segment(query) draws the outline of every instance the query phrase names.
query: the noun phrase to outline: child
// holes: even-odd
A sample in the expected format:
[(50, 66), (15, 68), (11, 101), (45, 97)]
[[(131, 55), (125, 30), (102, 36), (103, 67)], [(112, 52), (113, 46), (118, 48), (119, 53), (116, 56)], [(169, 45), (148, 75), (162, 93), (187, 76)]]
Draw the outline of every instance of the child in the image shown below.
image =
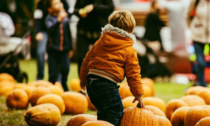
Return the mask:
[(125, 10), (123, 11), (116, 11), (112, 13), (109, 17), (109, 22), (102, 30), (102, 34), (99, 40), (95, 43), (93, 47), (87, 54), (83, 61), (80, 73), (81, 84), (81, 88), (84, 89), (87, 87), (87, 92), (89, 96), (92, 103), (94, 104), (98, 111), (97, 114), (99, 120), (104, 120), (109, 122), (117, 126), (120, 124), (120, 121), (123, 114), (123, 107), (120, 95), (118, 90), (119, 86), (116, 84), (124, 80), (124, 74), (126, 77), (132, 93), (135, 97), (134, 101), (139, 101), (143, 108), (143, 103), (141, 97), (143, 94), (143, 86), (141, 82), (140, 68), (137, 57), (137, 53), (132, 46), (133, 46), (136, 37), (132, 33), (135, 27), (135, 22), (134, 18), (130, 12)]
[(59, 72), (61, 73), (61, 82), (64, 89), (64, 91), (68, 91), (67, 83), (67, 79), (69, 71), (69, 67), (70, 63), (69, 62), (69, 58), (71, 58), (73, 54), (72, 47), (72, 42), (71, 35), (69, 27), (69, 20), (66, 13), (60, 0), (47, 0), (46, 3), (46, 7), (47, 5), (49, 15), (47, 17), (45, 21), (46, 26), (48, 33), (49, 38), (47, 47), (48, 55), (49, 76), (49, 81), (53, 83), (55, 83), (56, 80)]

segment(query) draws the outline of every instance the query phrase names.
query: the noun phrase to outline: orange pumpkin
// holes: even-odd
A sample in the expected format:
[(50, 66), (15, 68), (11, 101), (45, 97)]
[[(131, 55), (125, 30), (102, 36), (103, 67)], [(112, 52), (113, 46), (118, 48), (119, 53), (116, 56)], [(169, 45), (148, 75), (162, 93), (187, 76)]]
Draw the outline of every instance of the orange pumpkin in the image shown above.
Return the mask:
[(193, 86), (195, 87), (191, 87), (186, 90), (185, 95), (197, 95), (205, 89), (204, 87), (200, 86)]
[(150, 86), (146, 85), (143, 85), (144, 93), (143, 97), (149, 97), (153, 96), (154, 93), (153, 92)]
[(23, 88), (23, 89), (27, 94), (29, 98), (30, 98), (32, 91), (36, 88), (33, 86), (28, 86), (28, 85)]
[(128, 97), (127, 97), (122, 100), (123, 108), (125, 109), (129, 107), (133, 107), (137, 106), (138, 102), (139, 101), (135, 101), (133, 104), (134, 96), (130, 96)]
[(157, 117), (159, 126), (172, 126), (171, 122), (165, 117), (161, 116), (155, 116)]
[(154, 96), (155, 92), (154, 87), (154, 81), (152, 79), (148, 78), (142, 78), (141, 81), (144, 86), (146, 85), (150, 87), (152, 94), (151, 92), (151, 96)]
[(146, 105), (145, 108), (147, 110), (149, 110), (154, 114), (158, 116), (161, 116), (166, 117), (165, 113), (157, 107), (150, 105)]
[(20, 89), (15, 89), (9, 93), (6, 99), (6, 104), (8, 108), (13, 109), (26, 109), (28, 106), (29, 100), (28, 96), (24, 90)]
[(14, 86), (16, 84), (13, 82), (9, 81), (5, 80), (7, 81), (0, 81), (0, 88), (4, 86)]
[(208, 88), (206, 88), (206, 89), (199, 93), (198, 96), (199, 96), (204, 100), (206, 104), (210, 105), (210, 89)]
[(155, 106), (159, 108), (164, 112), (165, 112), (166, 107), (165, 103), (162, 99), (155, 97), (145, 97), (147, 98), (143, 98), (144, 104), (146, 105), (150, 105)]
[(69, 87), (72, 91), (76, 91), (77, 92), (81, 91), (80, 82), (80, 80), (78, 79), (72, 79), (69, 83)]
[(204, 118), (203, 118), (197, 122), (195, 126), (208, 126), (210, 123), (210, 117), (206, 117)]
[(72, 117), (70, 117), (72, 118), (68, 121), (66, 126), (80, 126), (85, 123), (89, 121), (96, 121), (97, 120), (97, 116), (88, 114), (78, 114), (80, 115), (76, 115)]
[(0, 88), (0, 96), (4, 96), (7, 97), (10, 92), (14, 89), (14, 85), (12, 85), (8, 84), (10, 85), (5, 85), (1, 87)]
[(123, 99), (130, 96), (133, 96), (131, 92), (130, 93), (130, 89), (127, 83), (123, 83), (120, 85), (119, 92), (119, 93), (121, 97), (121, 99)]
[(88, 105), (87, 100), (85, 96), (79, 93), (75, 92), (64, 92), (61, 97), (62, 97), (63, 100), (65, 105), (65, 113), (70, 114), (81, 114), (85, 113), (88, 107)]
[(206, 105), (202, 105), (204, 106), (195, 106), (191, 107), (187, 113), (186, 117), (184, 122), (185, 126), (195, 126), (195, 125), (199, 120), (203, 118), (208, 117), (210, 116), (210, 106)]
[(171, 122), (173, 126), (184, 126), (184, 120), (186, 116), (188, 111), (189, 111), (190, 107), (186, 106), (182, 107), (181, 107), (177, 109), (176, 110), (172, 115), (171, 118)]
[(80, 126), (114, 126), (114, 125), (108, 122), (104, 121), (98, 121), (100, 120), (96, 121), (91, 121), (87, 122)]
[(150, 111), (142, 108), (132, 107), (130, 107), (126, 109), (125, 108), (123, 116), (121, 120), (120, 126), (158, 126), (158, 120), (156, 116)]
[(172, 115), (176, 109), (177, 109), (184, 106), (188, 106), (183, 100), (179, 99), (173, 99), (171, 100), (170, 100), (166, 106), (166, 110), (165, 114), (166, 112), (166, 117), (170, 120)]
[(65, 109), (65, 105), (63, 100), (60, 96), (53, 94), (48, 94), (46, 95), (45, 95), (39, 98), (36, 105), (44, 104), (47, 103), (51, 103), (57, 106), (59, 109), (62, 115), (64, 113)]
[(48, 88), (49, 86), (53, 86), (53, 84), (51, 82), (43, 80), (39, 80), (32, 82), (28, 83), (28, 85), (31, 85), (37, 87), (44, 87)]
[(86, 95), (86, 96), (88, 103), (88, 108), (91, 110), (98, 110), (96, 108), (91, 102), (88, 95)]
[(61, 96), (64, 92), (64, 90), (57, 86), (50, 86), (49, 89), (51, 92), (51, 93)]
[(188, 95), (181, 98), (181, 100), (182, 100), (189, 106), (203, 105), (206, 105), (205, 101), (200, 97), (196, 95)]
[(32, 92), (29, 100), (32, 106), (35, 106), (38, 99), (43, 96), (47, 94), (50, 94), (51, 93), (49, 89), (44, 87), (38, 87), (36, 88), (32, 91)]
[(0, 82), (4, 81), (8, 81), (9, 82), (15, 83), (15, 80), (13, 76), (7, 73), (0, 73)]
[(43, 104), (39, 105), (32, 107), (29, 109), (27, 111), (24, 116), (24, 118), (28, 125), (33, 126), (56, 126), (59, 122), (61, 118), (60, 110), (53, 104)]

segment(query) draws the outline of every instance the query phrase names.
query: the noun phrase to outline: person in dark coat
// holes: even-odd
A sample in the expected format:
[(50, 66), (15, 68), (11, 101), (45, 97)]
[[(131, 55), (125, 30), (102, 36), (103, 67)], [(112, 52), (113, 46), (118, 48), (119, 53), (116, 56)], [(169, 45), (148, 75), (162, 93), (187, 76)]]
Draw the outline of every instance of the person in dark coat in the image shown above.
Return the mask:
[(163, 26), (165, 26), (164, 22), (160, 19), (159, 14), (159, 6), (157, 1), (153, 1), (151, 4), (151, 7), (150, 12), (147, 16), (145, 22), (145, 31), (144, 38), (151, 42), (156, 41), (158, 41), (160, 44), (160, 50), (164, 51), (163, 50), (163, 46), (160, 34), (160, 31)]
[(101, 28), (107, 24), (108, 22), (108, 16), (112, 13), (114, 9), (114, 5), (112, 0), (77, 0), (75, 7), (74, 14), (78, 16), (79, 17), (79, 21), (77, 27), (77, 45), (76, 50), (77, 48), (78, 62), (78, 73), (80, 72), (80, 68), (82, 64), (82, 62), (85, 56), (89, 49), (90, 45), (94, 44), (96, 40), (100, 37)]

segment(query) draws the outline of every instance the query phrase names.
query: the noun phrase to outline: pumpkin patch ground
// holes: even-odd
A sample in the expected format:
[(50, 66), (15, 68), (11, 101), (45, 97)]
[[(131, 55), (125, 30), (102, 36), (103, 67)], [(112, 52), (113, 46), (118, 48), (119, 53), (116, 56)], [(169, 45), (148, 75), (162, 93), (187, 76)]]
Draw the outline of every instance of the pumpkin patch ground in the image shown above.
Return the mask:
[[(193, 97), (196, 97), (200, 95), (201, 98), (205, 98), (205, 95), (209, 93), (203, 94), (197, 94), (189, 93), (190, 91), (189, 90), (186, 94), (187, 89), (191, 86), (191, 84), (185, 85), (176, 84), (171, 82), (166, 82), (154, 81), (154, 85), (150, 85), (144, 84), (148, 87), (152, 87), (150, 92), (155, 93), (150, 95), (150, 97), (154, 97), (160, 99), (161, 103), (164, 103), (163, 108), (159, 106), (153, 107), (149, 107), (154, 104), (153, 103), (149, 103), (147, 98), (147, 103), (149, 106), (146, 111), (150, 111), (149, 114), (153, 114), (152, 113), (151, 111), (156, 112), (158, 113), (152, 115), (156, 118), (155, 123), (163, 123), (170, 125), (169, 119), (166, 119), (167, 115), (164, 115), (164, 112), (165, 108), (167, 112), (167, 106), (169, 102), (173, 99), (179, 99), (177, 100), (187, 101), (190, 106), (194, 107), (194, 106), (190, 104), (195, 104), (187, 99), (188, 98), (192, 97), (191, 96), (184, 96), (187, 95), (198, 95)], [(32, 89), (33, 91), (34, 84), (30, 84), (31, 87), (24, 87), (18, 86), (18, 87), (10, 83), (14, 83), (14, 80), (11, 78), (6, 78), (8, 79), (10, 84), (2, 88), (4, 92), (7, 88), (9, 92), (12, 89), (17, 88), (20, 90), (26, 90), (26, 92), (23, 97), (30, 99), (28, 100), (29, 104), (26, 109), (17, 109), (9, 109), (6, 104), (8, 92), (5, 96), (5, 92), (0, 96), (0, 125), (5, 126), (27, 126), (26, 117), (29, 119), (26, 113), (28, 113), (28, 110), (34, 110), (31, 108), (36, 107), (35, 103), (39, 100), (37, 98), (31, 105), (31, 96), (36, 97), (42, 97), (40, 96), (33, 96)], [(57, 105), (56, 107), (56, 105), (50, 108), (57, 112), (57, 120), (51, 120), (58, 126), (66, 126), (66, 125), (71, 118), (76, 116), (77, 115), (70, 114), (65, 112), (61, 115), (60, 111), (64, 111), (64, 108), (61, 107), (57, 109), (55, 108), (60, 105), (64, 103), (60, 102), (56, 101)], [(20, 60), (20, 64), (21, 70), (27, 72), (29, 78), (29, 82), (32, 82), (36, 80), (36, 60), (32, 59), (27, 61), (23, 60)], [(75, 63), (71, 63), (71, 69), (68, 78), (68, 85), (72, 79), (78, 79), (77, 66)], [(54, 99), (58, 99), (62, 100), (58, 97), (62, 97), (62, 90), (56, 88), (61, 88), (57, 85), (52, 88), (52, 84), (51, 86), (49, 83), (49, 87), (54, 90), (46, 91), (48, 95), (48, 92), (53, 92), (53, 94), (58, 96)], [(86, 107), (85, 109), (86, 111), (83, 114), (97, 115), (95, 110), (90, 108), (86, 110)], [(177, 112), (174, 108), (173, 112), (170, 116), (172, 117), (179, 116), (174, 114), (178, 114), (178, 110), (183, 110), (177, 108)], [(44, 80), (48, 80), (48, 75), (47, 64), (44, 65), (46, 65), (45, 70), (45, 76)], [(200, 126), (200, 125), (205, 123), (205, 120), (203, 120), (199, 122), (198, 121), (196, 125)], [(196, 110), (201, 110), (195, 108), (195, 110), (191, 109), (188, 111), (192, 113)], [(85, 106), (88, 106), (88, 100), (87, 102), (86, 97), (84, 97), (84, 99), (87, 103), (85, 103)], [(99, 123), (98, 122), (93, 122), (95, 121), (84, 124), (87, 125), (93, 123)], [(202, 110), (210, 108), (208, 107), (202, 107)], [(202, 101), (207, 101), (210, 99), (205, 99)], [(206, 115), (204, 116), (199, 116), (201, 117), (205, 117), (210, 115)], [(38, 103), (41, 105), (41, 99)], [(186, 113), (186, 117), (190, 118), (192, 117), (189, 117)], [(39, 113), (35, 111), (31, 113)], [(4, 83), (3, 82), (1, 86), (6, 84)], [(44, 119), (39, 119), (40, 122)], [(152, 110), (147, 110), (150, 108)], [(53, 104), (53, 101), (50, 102)], [(0, 90), (1, 92), (1, 88), (0, 86)], [(128, 99), (128, 103), (130, 104)], [(78, 107), (74, 107), (75, 109)], [(146, 79), (145, 84), (147, 81)], [(44, 100), (43, 103), (45, 103)], [(158, 109), (158, 111), (155, 110)], [(50, 112), (49, 115), (50, 117)], [(60, 112), (60, 117), (59, 115)], [(25, 114), (25, 119), (24, 117)]]

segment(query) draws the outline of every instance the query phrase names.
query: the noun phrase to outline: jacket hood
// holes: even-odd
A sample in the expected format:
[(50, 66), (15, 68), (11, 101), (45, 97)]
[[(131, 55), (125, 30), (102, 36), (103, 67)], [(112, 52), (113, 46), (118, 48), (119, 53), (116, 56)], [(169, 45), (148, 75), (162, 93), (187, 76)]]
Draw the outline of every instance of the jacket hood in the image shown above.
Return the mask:
[(102, 29), (102, 35), (100, 39), (99, 38), (99, 43), (102, 48), (106, 50), (112, 51), (121, 49), (126, 47), (131, 46), (133, 45), (136, 39), (134, 35), (125, 31), (122, 29), (115, 27), (110, 24), (108, 24), (103, 28)]

